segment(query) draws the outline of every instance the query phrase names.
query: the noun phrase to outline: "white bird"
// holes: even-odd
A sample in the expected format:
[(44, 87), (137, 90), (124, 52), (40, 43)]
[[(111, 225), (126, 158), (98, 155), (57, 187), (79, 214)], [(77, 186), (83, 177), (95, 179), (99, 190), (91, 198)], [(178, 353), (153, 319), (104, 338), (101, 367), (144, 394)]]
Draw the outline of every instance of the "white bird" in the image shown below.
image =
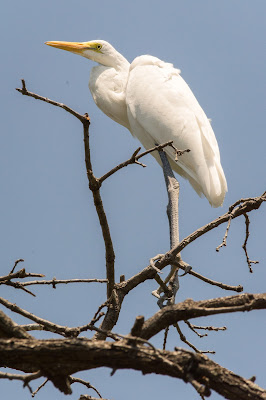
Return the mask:
[[(174, 68), (172, 64), (163, 61), (153, 56), (145, 55), (135, 58), (131, 64), (107, 42), (102, 40), (96, 40), (87, 42), (62, 42), (54, 41), (46, 42), (47, 45), (72, 52), (101, 64), (92, 68), (89, 83), (89, 88), (96, 104), (105, 114), (118, 123), (126, 127), (142, 144), (147, 149), (152, 148), (156, 144), (162, 144), (172, 139), (175, 147), (181, 150), (190, 149), (190, 153), (184, 153), (176, 162), (174, 149), (168, 147), (164, 149), (169, 157), (172, 168), (180, 175), (187, 179), (199, 195), (204, 195), (213, 207), (218, 207), (222, 205), (227, 191), (227, 182), (220, 161), (220, 153), (215, 136), (209, 121), (189, 87), (180, 75), (180, 70)], [(154, 156), (161, 165), (160, 157), (157, 152), (152, 152)]]

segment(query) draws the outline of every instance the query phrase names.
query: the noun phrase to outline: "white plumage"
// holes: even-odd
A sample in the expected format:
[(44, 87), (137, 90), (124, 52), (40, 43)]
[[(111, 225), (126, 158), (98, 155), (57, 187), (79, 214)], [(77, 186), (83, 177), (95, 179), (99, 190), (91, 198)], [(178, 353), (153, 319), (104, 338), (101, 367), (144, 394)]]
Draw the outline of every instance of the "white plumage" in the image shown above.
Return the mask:
[[(181, 150), (190, 149), (189, 153), (184, 154), (175, 162), (175, 151), (171, 148), (166, 146), (165, 150), (169, 157), (172, 168), (180, 175), (187, 179), (199, 195), (205, 195), (212, 206), (217, 207), (222, 205), (227, 189), (226, 179), (220, 161), (220, 155), (218, 145), (210, 123), (189, 87), (180, 75), (180, 71), (174, 68), (172, 64), (166, 63), (157, 58), (148, 55), (137, 57), (131, 64), (107, 42), (100, 40), (80, 43), (72, 42), (47, 42), (48, 45), (70, 51), (83, 56), (101, 64), (92, 68), (89, 85), (94, 101), (103, 112), (115, 121), (129, 129), (133, 136), (137, 137), (146, 149), (172, 140), (175, 147)], [(157, 152), (152, 152), (156, 159), (160, 164), (160, 158)]]

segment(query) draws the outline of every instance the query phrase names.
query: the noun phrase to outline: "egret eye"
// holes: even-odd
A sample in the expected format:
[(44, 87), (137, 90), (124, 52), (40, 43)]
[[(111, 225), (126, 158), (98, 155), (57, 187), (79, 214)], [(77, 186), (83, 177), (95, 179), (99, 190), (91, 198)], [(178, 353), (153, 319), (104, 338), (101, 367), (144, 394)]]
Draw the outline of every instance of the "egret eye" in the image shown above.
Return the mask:
[(97, 50), (99, 50), (103, 47), (102, 46), (101, 44), (97, 44)]

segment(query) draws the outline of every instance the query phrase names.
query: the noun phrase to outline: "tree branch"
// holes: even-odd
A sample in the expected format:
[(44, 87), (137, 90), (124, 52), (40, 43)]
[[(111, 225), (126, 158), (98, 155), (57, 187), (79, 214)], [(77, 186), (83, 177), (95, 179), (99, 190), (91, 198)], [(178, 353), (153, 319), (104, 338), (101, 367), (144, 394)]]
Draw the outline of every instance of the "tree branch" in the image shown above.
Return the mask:
[(206, 391), (212, 389), (228, 399), (233, 400), (266, 400), (266, 391), (256, 385), (251, 381), (245, 379), (222, 367), (205, 356), (180, 349), (174, 352), (154, 350), (143, 346), (131, 346), (122, 341), (113, 343), (100, 341), (92, 341), (84, 339), (42, 340), (36, 340), (33, 347), (31, 340), (1, 340), (0, 342), (0, 354), (1, 364), (13, 368), (27, 372), (32, 370), (39, 371), (53, 382), (63, 393), (69, 393), (69, 375), (79, 371), (93, 369), (101, 367), (108, 367), (114, 369), (132, 369), (148, 373), (153, 373), (170, 376), (181, 379), (185, 382), (192, 381), (206, 387)]
[(119, 164), (115, 167), (113, 168), (101, 177), (100, 176), (99, 180), (101, 183), (119, 170), (131, 164), (137, 164), (146, 167), (146, 165), (139, 163), (138, 160), (148, 154), (152, 152), (157, 150), (157, 151), (161, 150), (165, 147), (167, 146), (171, 146), (173, 143), (173, 141), (169, 141), (165, 143), (160, 145), (157, 145), (152, 148), (137, 155), (138, 153), (141, 149), (141, 147), (135, 150), (131, 157), (127, 160)]
[[(242, 199), (229, 208), (228, 212), (190, 234), (179, 243), (180, 244), (169, 251), (155, 263), (156, 267), (161, 270), (169, 264), (176, 262), (175, 256), (187, 246), (199, 237), (231, 219), (233, 219), (253, 210), (258, 209), (265, 200), (266, 202), (266, 191), (261, 196), (253, 198)], [(137, 286), (148, 279), (152, 279), (155, 277), (156, 273), (155, 269), (149, 265), (137, 274), (127, 280), (115, 285), (114, 290), (110, 299), (111, 307), (110, 306), (101, 325), (101, 329), (104, 331), (112, 330), (113, 326), (117, 323), (121, 307), (125, 296)], [(243, 290), (242, 286), (235, 286), (231, 287), (228, 285), (224, 285), (224, 289), (239, 291)], [(96, 333), (94, 339), (102, 340), (106, 337), (102, 334)], [(222, 287), (219, 282), (211, 281), (210, 283), (206, 277), (204, 280), (209, 283)], [(196, 273), (191, 272), (194, 276), (197, 277)], [(237, 204), (238, 208), (232, 209)]]
[(100, 193), (100, 188), (101, 184), (97, 178), (95, 177), (93, 173), (90, 155), (89, 132), (90, 119), (87, 113), (82, 115), (64, 104), (49, 99), (28, 91), (24, 79), (22, 79), (22, 89), (17, 88), (16, 90), (23, 94), (45, 102), (57, 107), (63, 108), (66, 111), (80, 120), (83, 125), (85, 155), (85, 161), (89, 186), (92, 192), (95, 206), (101, 227), (105, 245), (106, 265), (106, 273), (108, 281), (107, 290), (107, 298), (111, 295), (115, 280), (114, 271), (114, 267), (115, 255), (109, 228)]
[(150, 318), (144, 322), (140, 337), (148, 340), (155, 335), (168, 326), (180, 321), (188, 320), (194, 318), (225, 313), (239, 312), (263, 309), (266, 309), (266, 293), (262, 294), (243, 294), (207, 300), (198, 301), (196, 302), (191, 299), (189, 299), (181, 303), (165, 307), (159, 311)]

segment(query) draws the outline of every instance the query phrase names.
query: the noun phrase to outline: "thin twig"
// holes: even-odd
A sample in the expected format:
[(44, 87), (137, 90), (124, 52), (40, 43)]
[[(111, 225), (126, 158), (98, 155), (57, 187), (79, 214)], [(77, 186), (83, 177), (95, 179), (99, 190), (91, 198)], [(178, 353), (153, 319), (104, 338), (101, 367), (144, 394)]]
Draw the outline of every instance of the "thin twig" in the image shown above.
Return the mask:
[(91, 283), (95, 282), (100, 283), (106, 283), (109, 281), (106, 279), (72, 279), (62, 280), (58, 280), (55, 278), (51, 279), (53, 280), (44, 280), (36, 281), (20, 282), (21, 286), (38, 285), (51, 285), (55, 288), (57, 284), (80, 283)]
[(36, 372), (28, 374), (23, 374), (25, 375), (20, 374), (6, 373), (0, 372), (0, 379), (19, 380), (23, 382), (23, 387), (28, 387), (29, 390), (32, 395), (34, 393), (31, 388), (29, 384), (30, 381), (40, 378), (42, 375), (43, 374), (39, 371)]
[(188, 321), (186, 320), (183, 321), (188, 325), (188, 326), (198, 337), (202, 338), (208, 336), (208, 334), (204, 333), (206, 334), (201, 334), (197, 332), (195, 326)]
[(82, 115), (77, 112), (66, 105), (65, 104), (54, 101), (46, 97), (41, 96), (32, 92), (28, 91), (26, 87), (25, 80), (23, 79), (21, 79), (22, 85), (22, 89), (18, 88), (15, 89), (23, 95), (24, 95), (35, 98), (35, 99), (43, 101), (57, 107), (59, 107), (63, 109), (77, 118), (83, 123), (85, 118), (84, 115)]
[(242, 292), (243, 290), (243, 286), (240, 285), (236, 286), (232, 286), (221, 282), (215, 281), (200, 274), (195, 271), (191, 268), (192, 269), (187, 270), (187, 266), (185, 262), (181, 261), (174, 261), (173, 264), (175, 264), (181, 269), (185, 271), (186, 271), (186, 273), (191, 275), (205, 282), (210, 284), (221, 288), (225, 290), (230, 290), (238, 292)]
[(163, 346), (163, 350), (167, 349), (166, 348), (167, 340), (170, 327), (168, 326), (167, 326), (164, 331), (164, 337)]
[(23, 285), (19, 282), (7, 281), (5, 282), (1, 282), (1, 284), (4, 284), (8, 286), (11, 286), (17, 289), (20, 289), (33, 296), (33, 297), (37, 297), (36, 296), (34, 293), (27, 289), (23, 287)]
[(19, 307), (15, 304), (12, 303), (7, 300), (0, 297), (0, 303), (10, 310), (19, 314), (39, 324), (45, 326), (46, 330), (54, 332), (60, 334), (64, 336), (67, 329), (67, 327), (61, 326), (53, 323), (47, 320), (41, 318)]
[(18, 263), (23, 262), (24, 262), (24, 259), (17, 259), (14, 264), (13, 268), (11, 269), (10, 273), (11, 275), (14, 271)]
[(2, 276), (0, 278), (0, 284), (3, 282), (8, 281), (14, 279), (18, 279), (16, 278), (23, 279), (29, 277), (42, 277), (46, 276), (42, 274), (31, 273), (27, 273), (25, 269), (26, 268), (22, 268), (22, 269), (18, 271), (15, 273), (9, 273), (8, 275)]
[(142, 167), (146, 167), (146, 165), (139, 163), (138, 160), (143, 157), (152, 152), (160, 150), (167, 146), (172, 146), (173, 142), (174, 141), (169, 141), (163, 144), (159, 145), (158, 145), (137, 155), (140, 150), (141, 150), (141, 147), (135, 150), (131, 157), (127, 160), (117, 165), (117, 166), (113, 168), (101, 177), (100, 176), (99, 180), (101, 183), (119, 170), (131, 164), (138, 164), (142, 166)]
[(215, 351), (202, 351), (197, 349), (192, 343), (187, 340), (185, 336), (182, 332), (178, 324), (178, 323), (173, 324), (173, 325), (176, 329), (180, 337), (180, 340), (187, 344), (190, 347), (197, 353), (202, 354), (207, 353), (211, 354), (215, 354)]
[(220, 245), (216, 247), (216, 251), (219, 252), (220, 248), (226, 246), (227, 244), (227, 238), (231, 222), (232, 218), (229, 218), (227, 226), (224, 237), (223, 238), (222, 243)]
[(69, 375), (70, 384), (75, 383), (79, 383), (84, 385), (89, 389), (93, 389), (97, 394), (101, 399), (102, 397), (98, 390), (87, 381), (81, 379), (76, 377), (70, 376)]
[(254, 273), (253, 272), (251, 265), (253, 264), (257, 264), (260, 262), (258, 261), (254, 261), (250, 260), (249, 255), (248, 257), (247, 247), (247, 243), (250, 233), (249, 234), (249, 229), (250, 221), (248, 216), (246, 213), (244, 214), (245, 220), (246, 232), (244, 244), (243, 243), (242, 247), (245, 253), (247, 262), (249, 269), (250, 273)]
[(227, 328), (226, 326), (222, 327), (205, 326), (201, 326), (195, 325), (186, 320), (183, 321), (188, 325), (190, 329), (200, 337), (204, 337), (209, 335), (208, 334), (204, 334), (202, 335), (197, 332), (197, 330), (201, 330), (216, 331), (223, 331), (227, 330)]
[(39, 391), (42, 387), (43, 388), (48, 381), (48, 379), (47, 379), (33, 392), (32, 393), (32, 397), (36, 397), (35, 396)]

